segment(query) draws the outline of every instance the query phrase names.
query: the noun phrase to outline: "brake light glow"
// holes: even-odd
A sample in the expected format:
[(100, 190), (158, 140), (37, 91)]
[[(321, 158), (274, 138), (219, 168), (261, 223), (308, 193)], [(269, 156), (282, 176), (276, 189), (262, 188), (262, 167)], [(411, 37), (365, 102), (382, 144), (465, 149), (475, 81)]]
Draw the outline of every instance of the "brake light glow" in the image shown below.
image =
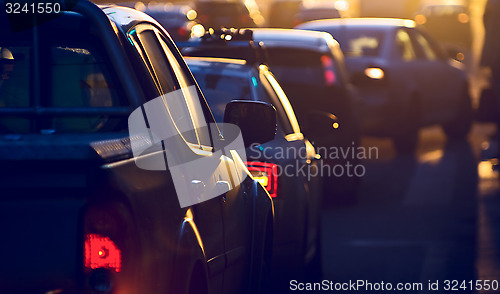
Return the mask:
[(321, 56), (321, 62), (323, 67), (324, 73), (325, 83), (328, 87), (329, 86), (335, 85), (336, 81), (336, 77), (334, 69), (334, 63), (332, 58), (326, 55), (322, 55), (324, 56)]
[(276, 164), (260, 162), (246, 162), (247, 167), (254, 179), (258, 181), (268, 192), (272, 198), (277, 198), (277, 183), (278, 177), (277, 166)]
[(86, 269), (91, 269), (104, 268), (113, 270), (120, 273), (122, 265), (121, 251), (112, 240), (108, 237), (103, 236), (98, 234), (87, 234), (86, 237), (84, 247), (84, 263)]

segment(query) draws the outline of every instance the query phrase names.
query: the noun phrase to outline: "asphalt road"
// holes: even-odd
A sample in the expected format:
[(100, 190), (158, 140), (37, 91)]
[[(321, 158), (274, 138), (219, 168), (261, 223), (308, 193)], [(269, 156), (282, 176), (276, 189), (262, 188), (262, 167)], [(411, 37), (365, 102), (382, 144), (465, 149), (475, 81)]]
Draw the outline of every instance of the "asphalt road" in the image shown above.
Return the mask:
[[(409, 294), (432, 293), (500, 293), (500, 181), (498, 169), (498, 140), (495, 126), (486, 124), (475, 124), (467, 140), (457, 141), (448, 141), (439, 126), (421, 130), (419, 148), (415, 155), (397, 155), (390, 140), (369, 138), (363, 139), (363, 147), (378, 147), (380, 157), (362, 161), (367, 173), (361, 179), (357, 196), (358, 202), (354, 204), (337, 203), (334, 195), (327, 195), (322, 221), (322, 251), (323, 277), (298, 278), (289, 284), (282, 283), (276, 293), (402, 293)], [(494, 287), (498, 291), (476, 291), (477, 284), (487, 287)], [(306, 283), (321, 283), (322, 290), (306, 290), (315, 285)], [(361, 281), (372, 286), (351, 287)], [(398, 286), (409, 287), (404, 291), (396, 291)], [(392, 289), (386, 290), (389, 282)]]
[[(323, 217), (323, 278), (337, 282), (348, 282), (354, 280), (365, 280), (375, 283), (423, 283), (425, 290), (407, 291), (403, 293), (472, 293), (461, 288), (450, 292), (444, 289), (446, 281), (474, 281), (484, 277), (500, 279), (500, 273), (492, 270), (500, 261), (495, 251), (498, 246), (495, 239), (495, 230), (500, 230), (500, 205), (496, 175), (490, 165), (481, 164), (482, 171), (478, 173), (479, 162), (486, 158), (496, 144), (490, 137), (494, 134), (494, 127), (487, 125), (476, 125), (468, 141), (447, 141), (439, 126), (421, 131), (420, 147), (416, 155), (395, 155), (390, 140), (364, 139), (364, 146), (377, 146), (380, 151), (380, 158), (363, 162), (367, 171), (360, 184), (357, 205), (338, 205), (325, 209)], [(440, 291), (426, 291), (429, 281), (441, 284)], [(365, 292), (357, 291), (344, 293), (389, 293), (374, 290)], [(485, 247), (493, 249), (486, 252)]]

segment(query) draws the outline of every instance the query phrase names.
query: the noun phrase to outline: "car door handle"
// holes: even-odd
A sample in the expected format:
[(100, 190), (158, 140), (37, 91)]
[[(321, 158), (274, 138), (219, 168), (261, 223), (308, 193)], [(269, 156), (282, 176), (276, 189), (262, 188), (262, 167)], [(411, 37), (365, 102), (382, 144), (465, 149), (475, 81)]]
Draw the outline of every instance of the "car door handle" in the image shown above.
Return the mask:
[(205, 189), (205, 185), (203, 181), (197, 180), (192, 180), (191, 183), (192, 186), (195, 191), (198, 192), (202, 193)]
[(230, 189), (231, 188), (229, 182), (227, 181), (217, 181), (216, 184), (217, 193), (222, 194), (223, 197), (222, 197), (225, 202), (227, 198), (226, 194)]

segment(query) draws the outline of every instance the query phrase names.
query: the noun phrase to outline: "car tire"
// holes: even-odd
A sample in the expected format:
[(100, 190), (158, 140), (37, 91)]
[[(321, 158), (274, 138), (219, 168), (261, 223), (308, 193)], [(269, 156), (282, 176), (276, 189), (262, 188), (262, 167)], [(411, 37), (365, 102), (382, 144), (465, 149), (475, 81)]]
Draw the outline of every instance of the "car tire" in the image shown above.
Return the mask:
[(450, 122), (442, 125), (442, 129), (449, 139), (464, 139), (470, 131), (473, 121), (473, 111), (471, 101), (467, 87), (464, 88), (459, 104), (460, 107), (457, 116)]

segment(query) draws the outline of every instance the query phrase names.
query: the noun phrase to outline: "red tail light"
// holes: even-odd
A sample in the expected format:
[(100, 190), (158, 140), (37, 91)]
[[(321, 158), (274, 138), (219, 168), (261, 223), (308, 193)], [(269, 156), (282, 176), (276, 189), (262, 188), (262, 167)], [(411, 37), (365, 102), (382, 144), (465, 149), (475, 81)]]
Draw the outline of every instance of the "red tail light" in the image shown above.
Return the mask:
[(103, 268), (113, 270), (120, 273), (122, 265), (122, 260), (121, 251), (112, 240), (108, 237), (97, 234), (87, 234), (86, 237), (84, 247), (84, 261), (85, 269), (89, 270), (94, 269)]
[(180, 27), (178, 30), (178, 35), (184, 37), (188, 35), (188, 31), (186, 27)]
[(332, 58), (326, 55), (322, 55), (324, 56), (321, 56), (321, 61), (324, 72), (325, 83), (328, 87), (329, 86), (335, 85), (336, 81), (336, 77), (334, 67), (334, 62)]
[(277, 183), (278, 177), (277, 166), (276, 164), (260, 162), (246, 162), (247, 167), (251, 174), (252, 174), (253, 178), (260, 182), (268, 192), (272, 198), (277, 197)]

